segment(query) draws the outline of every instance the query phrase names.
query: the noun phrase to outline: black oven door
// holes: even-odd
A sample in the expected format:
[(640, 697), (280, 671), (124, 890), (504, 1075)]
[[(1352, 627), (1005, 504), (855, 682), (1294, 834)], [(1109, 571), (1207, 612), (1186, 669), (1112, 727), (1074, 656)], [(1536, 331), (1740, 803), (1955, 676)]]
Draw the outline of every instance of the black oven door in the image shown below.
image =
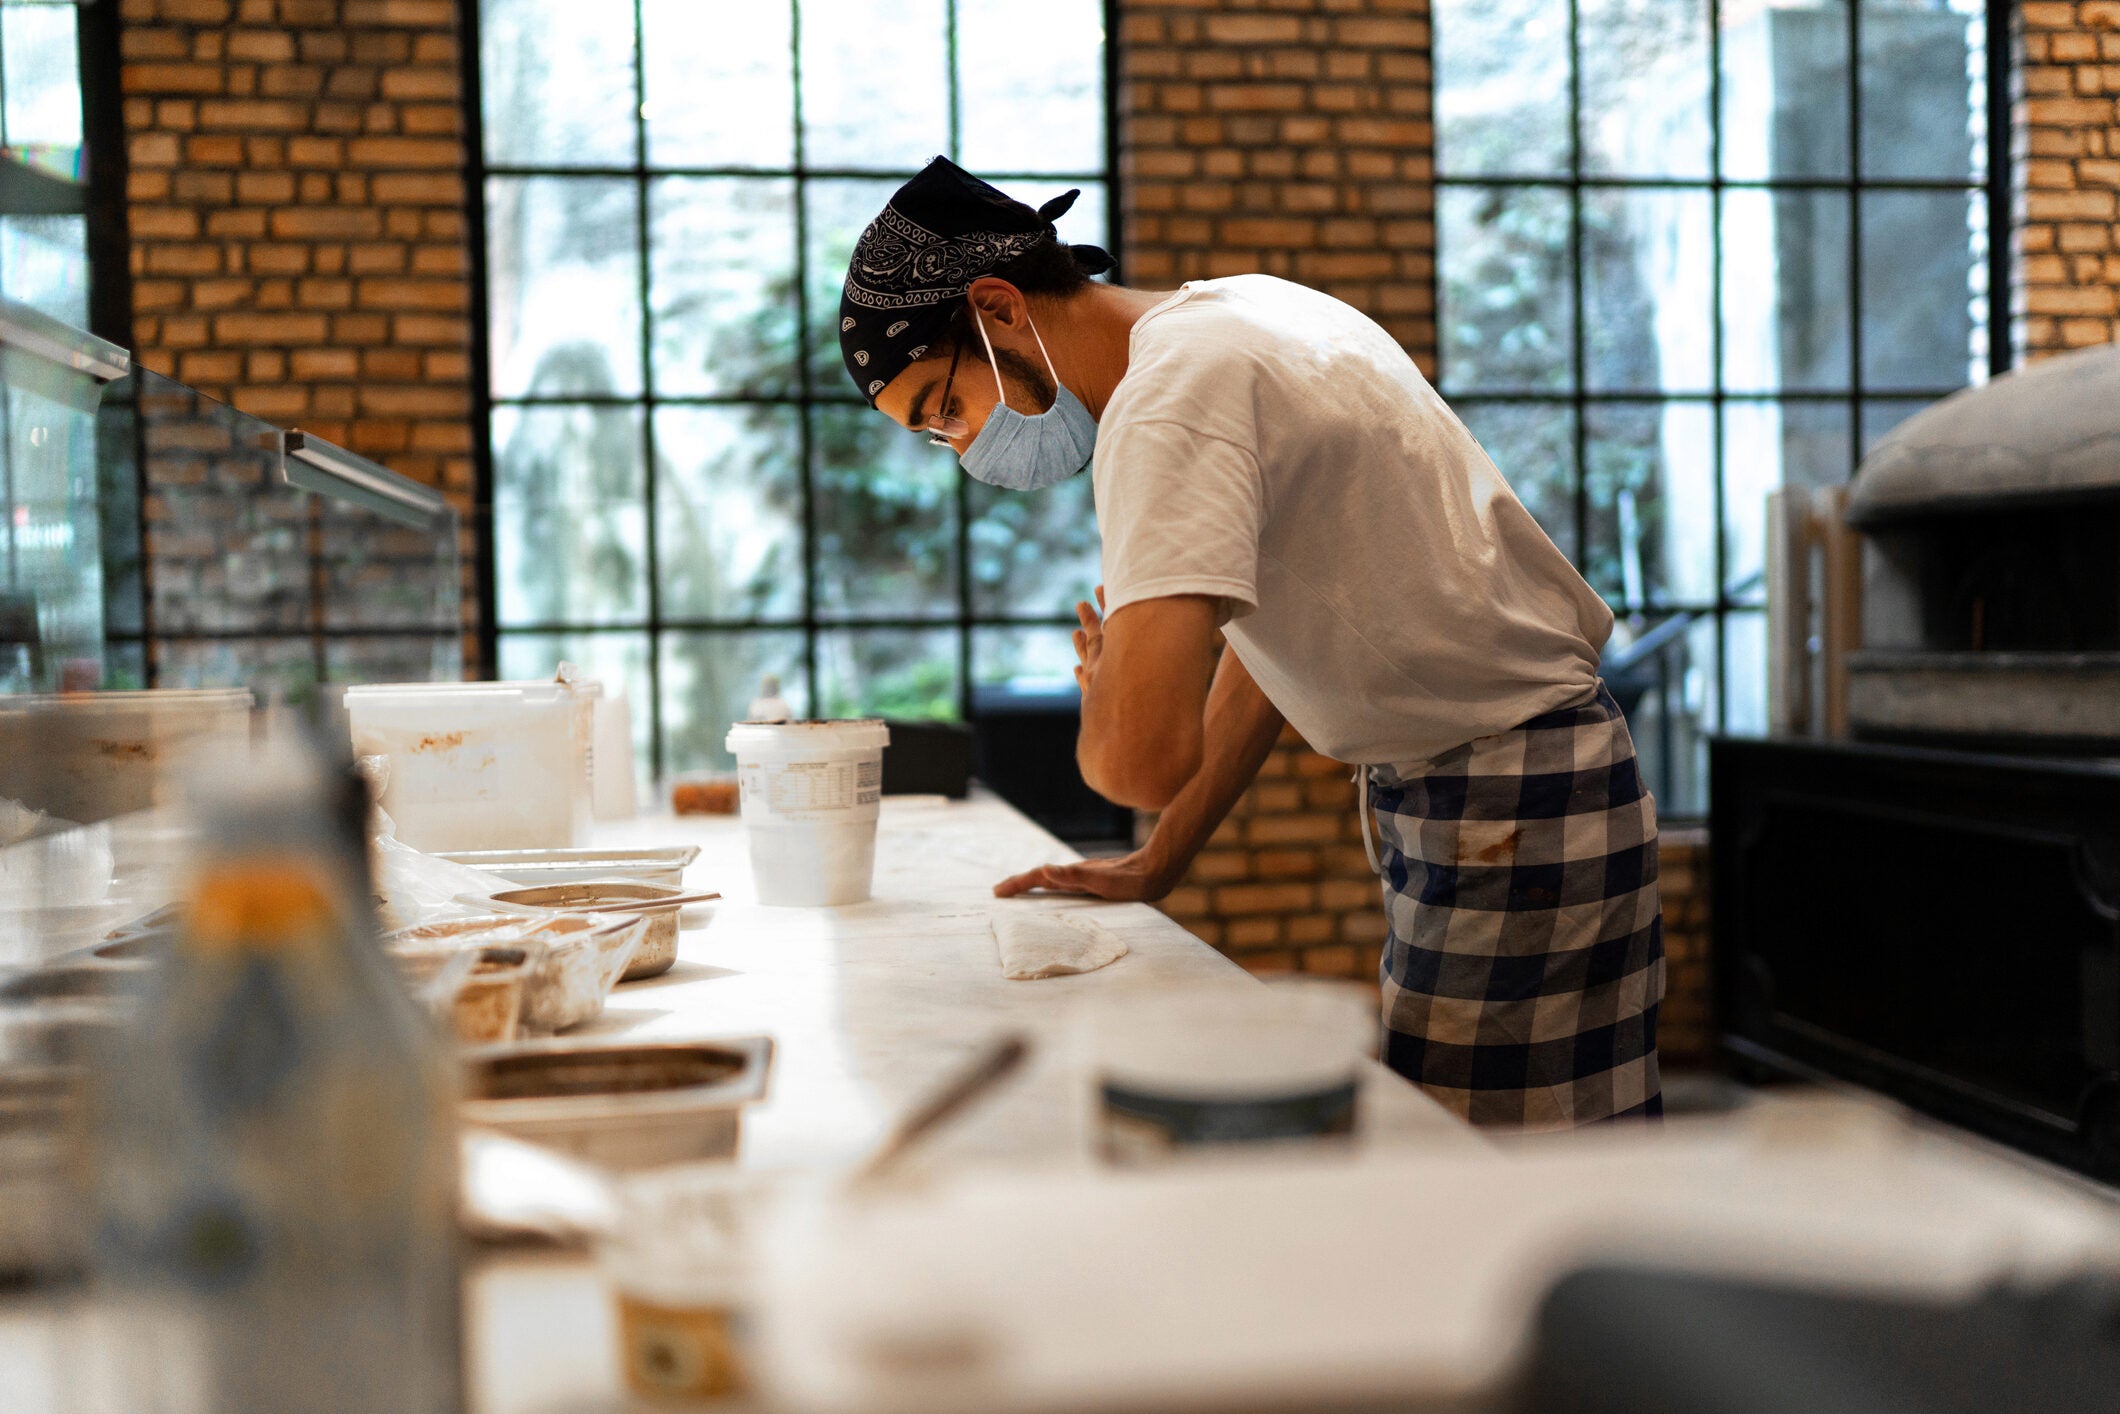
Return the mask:
[(2007, 757), (1846, 743), (1721, 740), (1712, 746), (1715, 997), (1725, 1045), (1740, 1057), (1851, 1080), (1890, 1093), (1911, 1105), (2084, 1170), (2120, 1177), (2120, 763)]

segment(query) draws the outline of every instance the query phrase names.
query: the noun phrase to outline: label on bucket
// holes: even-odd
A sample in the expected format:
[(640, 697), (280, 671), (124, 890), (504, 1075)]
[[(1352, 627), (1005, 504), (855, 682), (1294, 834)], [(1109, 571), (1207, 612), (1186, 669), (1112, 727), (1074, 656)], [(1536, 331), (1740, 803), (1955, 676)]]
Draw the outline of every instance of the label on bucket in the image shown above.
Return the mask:
[(881, 791), (881, 760), (754, 763), (740, 764), (738, 774), (744, 803), (778, 815), (845, 810), (879, 803)]

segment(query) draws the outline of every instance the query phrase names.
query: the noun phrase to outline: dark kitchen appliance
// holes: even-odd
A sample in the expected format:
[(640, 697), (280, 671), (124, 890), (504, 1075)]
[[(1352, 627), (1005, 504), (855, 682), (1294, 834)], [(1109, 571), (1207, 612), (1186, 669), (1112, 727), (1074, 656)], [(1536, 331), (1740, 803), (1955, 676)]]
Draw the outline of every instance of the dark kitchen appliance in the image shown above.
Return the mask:
[(2083, 1170), (2120, 1181), (2120, 348), (2099, 348), (2047, 361), (1947, 399), (1904, 423), (1866, 458), (1848, 497), (1846, 521), (1861, 533), (1861, 647), (1845, 656), (1847, 741), (1784, 737), (1711, 743), (1715, 999), (1725, 1049), (1743, 1063), (1841, 1077), (1888, 1092), (1921, 1109)]
[(952, 799), (964, 799), (968, 791), (973, 751), (972, 731), (962, 723), (917, 720), (887, 719), (890, 741), (882, 762), (882, 792), (887, 795), (939, 794)]
[(2120, 1291), (2108, 1280), (2089, 1278), (2033, 1289), (1993, 1289), (1961, 1301), (1812, 1289), (1703, 1274), (1601, 1267), (1569, 1275), (1548, 1294), (1535, 1320), (1531, 1353), (1512, 1409), (1520, 1414), (1995, 1414), (2000, 1411), (2108, 1411), (2120, 1403)]
[(1908, 420), (1871, 451), (1853, 484), (1846, 520), (1863, 534), (1862, 647), (1848, 657), (1848, 718), (1855, 733), (1873, 738), (1947, 740), (2015, 749), (2120, 752), (2120, 348), (2105, 346), (2052, 359), (1955, 395)]
[(1711, 743), (1715, 1009), (1725, 1048), (1743, 1063), (1848, 1079), (1892, 1094), (1915, 1107), (2082, 1170), (2120, 1178), (2120, 761), (1995, 756), (1919, 747), (1823, 741), (1721, 739)]

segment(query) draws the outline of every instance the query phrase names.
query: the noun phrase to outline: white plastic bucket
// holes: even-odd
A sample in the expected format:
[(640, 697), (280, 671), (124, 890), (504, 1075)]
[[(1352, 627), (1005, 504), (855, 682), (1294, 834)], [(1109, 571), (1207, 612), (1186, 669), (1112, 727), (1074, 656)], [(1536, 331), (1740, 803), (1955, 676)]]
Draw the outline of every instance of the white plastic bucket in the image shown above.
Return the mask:
[(833, 906), (862, 902), (870, 897), (877, 818), (881, 794), (882, 751), (888, 743), (888, 730), (880, 720), (735, 724), (727, 736), (726, 747), (736, 758), (741, 802), (759, 903), (780, 906)]

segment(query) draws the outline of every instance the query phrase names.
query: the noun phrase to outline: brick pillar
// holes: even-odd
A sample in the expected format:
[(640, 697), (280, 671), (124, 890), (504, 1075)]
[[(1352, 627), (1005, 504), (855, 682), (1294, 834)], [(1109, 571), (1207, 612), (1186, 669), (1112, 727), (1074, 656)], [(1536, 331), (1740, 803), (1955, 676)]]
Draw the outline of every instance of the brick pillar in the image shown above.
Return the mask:
[[(1427, 0), (1278, 0), (1270, 10), (1236, 0), (1178, 3), (1121, 0), (1118, 37), (1124, 276), (1130, 285), (1158, 289), (1194, 279), (1260, 271), (1296, 280), (1347, 301), (1384, 325), (1431, 376), (1436, 348), (1433, 141)], [(1309, 751), (1291, 730), (1165, 908), (1173, 918), (1249, 967), (1374, 978), (1385, 929), (1380, 897), (1360, 843), (1350, 768)]]
[(1120, 0), (1119, 47), (1124, 274), (1137, 287), (1172, 286), (1189, 279), (1262, 271), (1305, 283), (1347, 301), (1385, 325), (1431, 375), (1436, 350), (1432, 90), (1427, 0), (1279, 0), (1269, 12), (1238, 0), (1178, 3)]
[[(450, 0), (120, 0), (135, 352), (141, 363), (283, 427), (301, 426), (450, 494), (464, 520), (466, 629), (477, 622), (470, 519), (474, 492), (466, 193), (456, 5)], [(475, 662), (475, 638), (467, 634), (467, 662)]]
[(1709, 836), (1704, 826), (1663, 831), (1660, 835), (1659, 866), (1666, 959), (1667, 990), (1659, 1021), (1659, 1047), (1664, 1063), (1671, 1066), (1707, 1065), (1715, 1059), (1709, 952), (1712, 934)]
[(2079, 3), (2027, 0), (2018, 9), (2015, 26), (2020, 52), (2012, 117), (2018, 270), (2010, 305), (2012, 336), (2019, 354), (2028, 359), (2114, 340), (2120, 327), (2120, 161), (2120, 0), (2083, 0)]

